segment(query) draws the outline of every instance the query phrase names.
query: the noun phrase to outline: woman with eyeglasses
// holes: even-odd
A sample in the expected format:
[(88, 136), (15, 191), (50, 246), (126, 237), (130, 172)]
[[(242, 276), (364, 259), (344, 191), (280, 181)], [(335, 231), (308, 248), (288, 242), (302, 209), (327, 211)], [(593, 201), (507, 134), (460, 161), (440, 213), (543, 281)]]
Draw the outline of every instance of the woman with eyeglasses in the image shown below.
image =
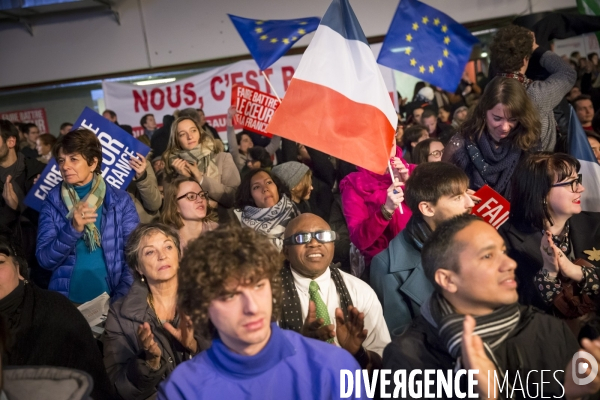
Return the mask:
[[(527, 157), (518, 165), (513, 178), (510, 218), (499, 230), (505, 240), (509, 256), (517, 262), (516, 274), (519, 282), (518, 289), (521, 304), (531, 305), (562, 317), (574, 318), (565, 314), (554, 303), (567, 293), (560, 294), (566, 282), (570, 282), (576, 296), (583, 293), (594, 296), (598, 294), (600, 289), (597, 270), (600, 266), (600, 258), (593, 249), (600, 248), (600, 213), (581, 211), (581, 196), (585, 189), (582, 183), (579, 161), (570, 155), (560, 153), (540, 152)], [(585, 260), (590, 268), (583, 266), (578, 259)], [(586, 313), (582, 307), (581, 313)]]
[(286, 227), (290, 220), (301, 214), (292, 199), (287, 186), (276, 176), (269, 171), (260, 169), (250, 171), (243, 179), (236, 194), (236, 201), (235, 212), (242, 226), (248, 227), (268, 237), (280, 251), (283, 246), (283, 238)]
[(159, 384), (180, 364), (191, 358), (207, 347), (206, 341), (195, 335), (191, 320), (178, 312), (177, 305), (178, 275), (181, 253), (178, 235), (174, 228), (159, 223), (139, 224), (132, 233), (128, 241), (125, 252), (127, 263), (134, 277), (134, 283), (126, 296), (111, 304), (102, 338), (104, 346), (104, 366), (119, 398), (135, 400), (155, 399)]
[(208, 201), (208, 193), (204, 191), (197, 181), (192, 178), (180, 176), (171, 182), (166, 184), (164, 190), (164, 200), (163, 211), (160, 217), (160, 222), (178, 229), (181, 245), (182, 252), (190, 241), (195, 239), (204, 233), (213, 230), (218, 226), (216, 213), (211, 208)]
[(442, 160), (456, 165), (465, 171), (470, 180), (470, 189), (478, 190), (486, 184), (505, 198), (510, 201), (510, 182), (518, 163), (524, 155), (541, 146), (540, 138), (541, 126), (539, 115), (522, 84), (514, 78), (495, 77), (486, 87), (482, 96), (467, 120), (462, 124), (458, 133), (453, 136), (444, 150)]
[(413, 150), (413, 159), (414, 163), (418, 165), (429, 162), (440, 162), (444, 151), (444, 147), (443, 143), (439, 140), (434, 138), (430, 138), (418, 143)]

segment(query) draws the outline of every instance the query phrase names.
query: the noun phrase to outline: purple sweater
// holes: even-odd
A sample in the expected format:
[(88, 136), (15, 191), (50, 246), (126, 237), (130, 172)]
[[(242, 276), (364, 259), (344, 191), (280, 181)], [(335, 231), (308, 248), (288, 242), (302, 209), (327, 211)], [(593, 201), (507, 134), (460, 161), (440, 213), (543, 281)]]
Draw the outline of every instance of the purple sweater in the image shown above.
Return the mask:
[[(186, 362), (179, 365), (160, 387), (158, 396), (158, 400), (199, 399), (307, 399), (340, 399), (340, 369), (347, 369), (353, 372), (360, 368), (354, 358), (346, 351), (333, 345), (304, 337), (295, 332), (281, 329), (272, 323), (272, 333), (268, 343), (259, 353), (253, 356), (245, 356), (237, 354), (228, 349), (220, 339), (213, 340), (212, 347)], [(365, 396), (364, 385), (361, 390), (361, 396)]]

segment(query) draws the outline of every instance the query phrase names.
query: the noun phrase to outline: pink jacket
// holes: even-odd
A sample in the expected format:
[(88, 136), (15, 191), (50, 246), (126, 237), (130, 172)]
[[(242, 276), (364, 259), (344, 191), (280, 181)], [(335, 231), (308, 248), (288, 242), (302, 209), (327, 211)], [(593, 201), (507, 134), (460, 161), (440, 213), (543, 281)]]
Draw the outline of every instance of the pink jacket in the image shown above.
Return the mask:
[[(386, 220), (381, 211), (381, 206), (385, 203), (387, 196), (387, 190), (392, 183), (389, 173), (379, 175), (358, 167), (358, 172), (352, 173), (345, 177), (340, 183), (340, 187), (343, 211), (348, 227), (351, 242), (359, 249), (365, 258), (365, 264), (369, 266), (372, 258), (387, 247), (389, 243), (406, 225), (411, 216), (411, 212), (404, 202), (401, 204), (403, 215), (397, 208), (390, 221)], [(402, 159), (411, 174), (416, 165), (407, 163)]]

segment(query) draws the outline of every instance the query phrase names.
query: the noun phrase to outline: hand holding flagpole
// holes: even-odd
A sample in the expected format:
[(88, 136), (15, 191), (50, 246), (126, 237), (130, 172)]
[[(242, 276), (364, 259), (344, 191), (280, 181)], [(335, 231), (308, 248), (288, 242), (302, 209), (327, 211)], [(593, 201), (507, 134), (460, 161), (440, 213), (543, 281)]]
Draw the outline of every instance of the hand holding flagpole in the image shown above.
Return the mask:
[[(396, 179), (393, 172), (392, 166), (390, 161), (388, 159), (388, 166), (389, 172), (391, 176), (393, 182), (396, 182)], [(402, 215), (403, 213), (403, 211), (401, 203), (398, 207), (399, 210)], [(394, 192), (396, 194), (398, 193), (395, 189)]]

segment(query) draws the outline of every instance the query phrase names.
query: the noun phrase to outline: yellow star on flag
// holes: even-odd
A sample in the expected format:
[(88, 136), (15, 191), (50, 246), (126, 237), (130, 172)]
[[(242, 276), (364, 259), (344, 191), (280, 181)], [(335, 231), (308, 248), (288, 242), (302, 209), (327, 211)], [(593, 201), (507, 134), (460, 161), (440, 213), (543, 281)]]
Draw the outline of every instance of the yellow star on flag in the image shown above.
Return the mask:
[(298, 32), (301, 36), (302, 35), (306, 34), (306, 31), (303, 29), (299, 29)]
[(443, 62), (442, 60), (438, 60), (438, 61), (437, 63), (439, 68), (441, 68), (443, 66)]
[(600, 261), (600, 250), (596, 250), (594, 246), (592, 249), (593, 250), (584, 250), (583, 252), (589, 256), (588, 259), (592, 261)]
[(266, 35), (262, 35), (261, 37), (260, 35), (260, 40), (265, 40), (269, 37)]
[(296, 41), (298, 39), (295, 35), (293, 38), (292, 36), (292, 41)]
[(446, 57), (448, 57), (449, 53), (447, 49), (444, 49), (443, 51), (443, 55)]
[(405, 54), (410, 55), (412, 50), (410, 47), (405, 50)]
[(422, 22), (423, 24), (427, 24), (429, 21), (428, 17), (426, 16), (422, 18)]
[(444, 39), (444, 44), (448, 45), (450, 43), (450, 39), (447, 35)]
[(434, 25), (437, 26), (441, 23), (440, 22), (439, 18), (435, 18), (434, 21)]
[(418, 25), (419, 24), (415, 22), (415, 23), (412, 24), (412, 29), (416, 31), (417, 31), (419, 27)]
[(410, 33), (406, 35), (406, 40), (409, 42), (413, 41), (412, 40), (412, 36)]
[(441, 29), (443, 33), (446, 33), (447, 31), (448, 30), (447, 25), (443, 25)]
[(269, 41), (272, 43), (276, 43), (278, 40), (275, 38), (274, 38)]
[(422, 73), (426, 72), (425, 71), (425, 68), (422, 64), (419, 68), (419, 72)]
[(410, 61), (410, 65), (412, 66), (416, 66), (417, 62), (416, 59), (412, 58)]
[(261, 25), (265, 22), (263, 21), (256, 21), (257, 26), (258, 25)]
[(262, 33), (263, 31), (263, 29), (261, 28), (256, 28), (255, 31), (257, 33)]
[(282, 42), (285, 44), (289, 44), (290, 42), (291, 41), (287, 38), (283, 38), (285, 39), (282, 39)]
[(435, 69), (433, 65), (430, 65), (429, 68), (429, 72), (432, 73), (433, 73)]
[(300, 22), (300, 25), (305, 25), (308, 23), (306, 22)]

